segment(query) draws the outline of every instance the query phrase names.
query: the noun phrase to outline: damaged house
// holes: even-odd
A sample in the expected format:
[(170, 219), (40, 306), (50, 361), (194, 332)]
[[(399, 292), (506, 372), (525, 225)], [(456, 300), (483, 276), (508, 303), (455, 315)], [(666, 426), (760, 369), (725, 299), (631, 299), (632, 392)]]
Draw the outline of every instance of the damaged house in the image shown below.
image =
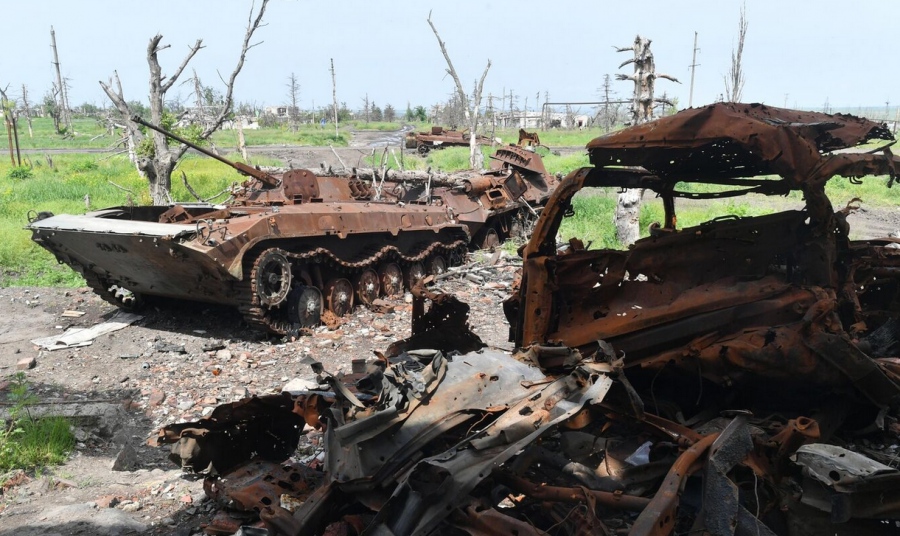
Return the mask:
[[(172, 445), (172, 458), (190, 470), (207, 472), (206, 489), (224, 508), (207, 530), (209, 534), (340, 535), (825, 534), (883, 534), (898, 530), (900, 495), (898, 448), (900, 245), (895, 239), (852, 241), (845, 209), (835, 210), (824, 191), (828, 180), (895, 180), (898, 161), (886, 146), (871, 152), (834, 152), (892, 136), (884, 126), (864, 119), (743, 104), (714, 104), (601, 137), (587, 145), (592, 166), (572, 172), (555, 190), (522, 252), (521, 284), (503, 306), (517, 350), (513, 355), (485, 348), (467, 326), (467, 307), (452, 296), (415, 288), (413, 335), (368, 362), (367, 369), (338, 379), (313, 362), (320, 384), (316, 390), (243, 400), (218, 407), (206, 420), (166, 426), (158, 442)], [(666, 219), (628, 250), (586, 249), (577, 239), (561, 248), (555, 241), (562, 219), (572, 214), (572, 197), (583, 187), (647, 188), (663, 199)], [(676, 200), (719, 199), (751, 193), (779, 195), (802, 191), (805, 208), (756, 217), (723, 216), (692, 228), (677, 228)], [(323, 447), (317, 456), (291, 458), (302, 434), (314, 435)], [(682, 188), (693, 182), (716, 188)]]

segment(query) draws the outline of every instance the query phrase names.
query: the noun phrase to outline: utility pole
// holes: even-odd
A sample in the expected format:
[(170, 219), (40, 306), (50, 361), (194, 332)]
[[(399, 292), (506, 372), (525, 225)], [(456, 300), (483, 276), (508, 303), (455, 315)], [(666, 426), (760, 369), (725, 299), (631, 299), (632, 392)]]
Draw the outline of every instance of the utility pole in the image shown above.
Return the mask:
[(689, 101), (688, 108), (692, 107), (692, 101), (694, 86), (694, 82), (695, 68), (700, 65), (696, 63), (696, 58), (697, 52), (700, 50), (697, 46), (698, 34), (695, 30), (695, 36), (694, 40), (693, 53), (692, 64), (690, 65), (691, 73), (691, 78), (689, 94)]
[(338, 128), (338, 107), (336, 97), (336, 85), (335, 72), (332, 58), (330, 61), (331, 63), (331, 71), (333, 87), (333, 118), (335, 126), (335, 135), (336, 139), (339, 135)]
[(61, 76), (60, 64), (59, 62), (55, 37), (55, 31), (51, 25), (51, 45), (53, 52), (53, 64), (55, 67), (57, 78), (58, 89), (60, 93), (60, 98), (59, 102), (60, 106), (60, 112), (62, 121), (66, 128), (70, 129), (71, 125), (68, 108), (65, 84)]

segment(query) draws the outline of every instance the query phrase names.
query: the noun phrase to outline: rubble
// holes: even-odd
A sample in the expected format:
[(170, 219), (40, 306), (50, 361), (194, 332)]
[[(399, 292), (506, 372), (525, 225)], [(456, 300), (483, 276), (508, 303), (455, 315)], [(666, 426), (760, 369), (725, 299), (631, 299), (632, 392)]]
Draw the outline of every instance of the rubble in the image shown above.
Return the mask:
[[(303, 360), (317, 374), (313, 390), (253, 397), (219, 406), (205, 419), (166, 426), (160, 432), (159, 443), (172, 444), (172, 458), (185, 468), (207, 472), (204, 490), (228, 512), (205, 528), (207, 533), (318, 534), (850, 534), (882, 534), (900, 520), (896, 466), (900, 393), (897, 334), (900, 258), (893, 239), (850, 241), (845, 210), (833, 211), (823, 185), (834, 176), (888, 175), (891, 186), (899, 162), (886, 147), (872, 153), (833, 153), (875, 138), (893, 139), (885, 127), (856, 117), (792, 111), (758, 105), (716, 104), (598, 138), (588, 146), (593, 166), (569, 174), (552, 196), (523, 252), (523, 274), (504, 306), (516, 351), (488, 349), (473, 332), (463, 298), (417, 287), (413, 292), (411, 335), (349, 373), (333, 374), (313, 358)], [(627, 251), (585, 249), (577, 239), (559, 249), (555, 235), (575, 193), (583, 186), (650, 188), (663, 198), (666, 219)], [(676, 228), (675, 198), (714, 199), (749, 193), (780, 194), (802, 190), (807, 208), (752, 218), (724, 217), (690, 229)], [(725, 189), (704, 193), (676, 189), (681, 182), (715, 183)], [(470, 270), (455, 280), (481, 288), (487, 279)]]

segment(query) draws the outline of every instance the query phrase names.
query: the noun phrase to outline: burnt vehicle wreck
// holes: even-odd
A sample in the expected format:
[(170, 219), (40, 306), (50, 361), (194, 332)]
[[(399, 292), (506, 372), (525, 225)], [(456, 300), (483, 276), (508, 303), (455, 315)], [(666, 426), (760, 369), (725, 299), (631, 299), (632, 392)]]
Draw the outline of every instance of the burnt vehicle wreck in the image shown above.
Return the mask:
[[(873, 139), (893, 139), (887, 128), (864, 119), (740, 104), (715, 104), (599, 138), (588, 145), (592, 166), (572, 172), (555, 190), (525, 247), (521, 283), (504, 307), (517, 349), (512, 355), (485, 348), (467, 324), (468, 307), (451, 296), (416, 287), (412, 336), (369, 361), (366, 368), (338, 378), (311, 362), (320, 386), (315, 390), (247, 399), (218, 407), (206, 420), (163, 427), (157, 441), (172, 445), (172, 459), (187, 469), (208, 472), (204, 489), (225, 508), (206, 528), (208, 534), (232, 534), (245, 525), (270, 535), (330, 534), (407, 535), (756, 534), (760, 535), (885, 534), (900, 529), (900, 472), (897, 468), (900, 361), (897, 357), (900, 250), (893, 239), (850, 241), (845, 211), (834, 211), (823, 187), (833, 177), (887, 176), (892, 184), (898, 160), (884, 147), (872, 153), (833, 153)], [(561, 248), (554, 238), (576, 192), (584, 186), (651, 189), (664, 200), (666, 220), (628, 250), (587, 250), (575, 241)], [(753, 192), (778, 195), (802, 190), (806, 208), (757, 217), (721, 218), (687, 229), (676, 228), (675, 198), (713, 199)], [(322, 449), (301, 460), (291, 457), (304, 434), (315, 435)], [(685, 181), (720, 185), (726, 188), (704, 194), (677, 189)]]
[(248, 179), (231, 187), (229, 201), (219, 205), (199, 203), (164, 206), (117, 206), (81, 215), (40, 213), (29, 221), (32, 239), (79, 273), (100, 297), (118, 306), (133, 309), (149, 298), (177, 299), (220, 304), (237, 308), (251, 327), (285, 336), (318, 325), (327, 315), (330, 322), (350, 312), (358, 303), (368, 307), (381, 297), (400, 295), (420, 278), (445, 272), (449, 266), (461, 264), (470, 247), (492, 248), (509, 238), (524, 238), (556, 184), (556, 178), (547, 172), (539, 154), (520, 147), (505, 146), (492, 155), (491, 170), (448, 174), (356, 170), (349, 176), (298, 169), (270, 172), (229, 161), (137, 117), (137, 121), (236, 169)]
[[(446, 129), (441, 126), (432, 126), (431, 130), (426, 132), (408, 132), (405, 138), (405, 147), (409, 149), (414, 149), (421, 154), (427, 154), (430, 150), (439, 149), (456, 146), (461, 147), (463, 146), (468, 147), (470, 143), (468, 130), (461, 131), (454, 129)], [(478, 134), (476, 136), (476, 144), (481, 145), (490, 145), (494, 142), (491, 138)]]

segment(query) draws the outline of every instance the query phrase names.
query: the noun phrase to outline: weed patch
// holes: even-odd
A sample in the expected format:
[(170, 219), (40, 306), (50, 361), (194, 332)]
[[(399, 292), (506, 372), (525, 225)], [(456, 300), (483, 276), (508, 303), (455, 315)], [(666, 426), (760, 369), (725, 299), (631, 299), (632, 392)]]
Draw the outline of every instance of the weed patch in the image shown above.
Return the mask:
[(14, 469), (35, 469), (61, 463), (65, 460), (73, 447), (75, 440), (67, 420), (59, 417), (39, 418), (32, 418), (27, 409), (37, 401), (29, 394), (27, 382), (23, 373), (19, 373), (11, 377), (10, 393), (8, 397), (12, 405), (9, 411), (9, 420), (0, 432), (0, 471), (8, 471)]

